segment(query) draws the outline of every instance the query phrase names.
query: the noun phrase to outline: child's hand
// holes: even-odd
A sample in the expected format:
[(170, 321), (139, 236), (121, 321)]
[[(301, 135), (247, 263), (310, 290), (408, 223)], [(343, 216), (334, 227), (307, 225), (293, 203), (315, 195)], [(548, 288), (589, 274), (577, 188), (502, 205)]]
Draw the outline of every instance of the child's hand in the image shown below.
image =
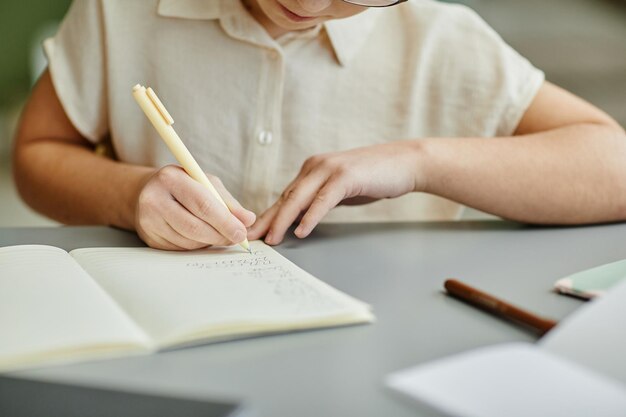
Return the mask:
[(320, 155), (307, 159), (298, 175), (287, 187), (277, 202), (260, 216), (258, 220), (249, 231), (249, 239), (257, 239), (265, 235), (267, 244), (277, 244), (281, 242), (287, 229), (303, 214), (301, 221), (295, 231), (295, 235), (300, 238), (308, 236), (314, 228), (331, 209), (339, 204), (361, 204), (384, 198), (393, 198), (422, 188), (423, 177), (419, 161), (419, 147), (416, 141), (405, 141), (372, 146), (345, 151)]
[(188, 175), (181, 167), (172, 165), (161, 168), (149, 177), (138, 195), (135, 210), (135, 228), (141, 239), (153, 248), (171, 250), (192, 250), (214, 245), (233, 245), (246, 239), (247, 228), (255, 222), (255, 215), (241, 206), (225, 188), (221, 181), (216, 177), (207, 175), (211, 182), (233, 212), (230, 212), (204, 187)]

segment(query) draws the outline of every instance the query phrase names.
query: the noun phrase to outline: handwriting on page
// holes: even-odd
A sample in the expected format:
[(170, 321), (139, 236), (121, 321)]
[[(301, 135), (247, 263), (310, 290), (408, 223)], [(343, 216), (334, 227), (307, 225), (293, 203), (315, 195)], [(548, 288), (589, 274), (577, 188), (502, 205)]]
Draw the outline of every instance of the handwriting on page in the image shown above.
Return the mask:
[(254, 278), (261, 278), (278, 277), (285, 278), (293, 276), (293, 272), (282, 265), (274, 264), (268, 257), (263, 255), (263, 252), (258, 250), (249, 255), (248, 254), (235, 258), (223, 258), (208, 262), (188, 262), (186, 266), (192, 268), (210, 271), (211, 270), (215, 271), (226, 270), (232, 272), (233, 276), (248, 276)]
[(255, 280), (271, 287), (272, 292), (286, 302), (297, 304), (299, 311), (313, 310), (318, 312), (320, 308), (336, 308), (341, 306), (321, 293), (315, 288), (308, 284), (305, 279), (298, 277), (298, 273), (291, 264), (282, 264), (274, 262), (270, 257), (264, 255), (262, 251), (252, 251), (252, 255), (247, 254), (233, 258), (225, 257), (211, 261), (193, 261), (185, 263), (187, 268), (206, 271), (209, 275), (212, 272), (225, 272), (234, 278), (246, 278)]

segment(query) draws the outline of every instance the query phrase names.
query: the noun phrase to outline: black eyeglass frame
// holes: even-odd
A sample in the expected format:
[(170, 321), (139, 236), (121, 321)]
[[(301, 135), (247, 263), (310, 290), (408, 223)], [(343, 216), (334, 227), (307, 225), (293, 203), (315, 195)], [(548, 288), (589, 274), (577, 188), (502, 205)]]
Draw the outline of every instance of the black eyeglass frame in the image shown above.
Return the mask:
[(392, 2), (392, 3), (385, 5), (367, 5), (363, 4), (358, 0), (343, 0), (344, 2), (358, 6), (369, 7), (381, 8), (394, 6), (407, 1), (409, 0), (397, 0)]

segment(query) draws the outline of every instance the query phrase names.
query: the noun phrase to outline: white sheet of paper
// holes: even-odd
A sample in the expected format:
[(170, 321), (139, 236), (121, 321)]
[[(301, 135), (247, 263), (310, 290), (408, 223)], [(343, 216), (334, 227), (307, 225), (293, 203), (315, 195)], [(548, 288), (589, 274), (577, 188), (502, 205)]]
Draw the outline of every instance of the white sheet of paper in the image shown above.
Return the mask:
[(540, 340), (539, 344), (542, 348), (555, 354), (569, 359), (596, 371), (610, 376), (626, 383), (626, 281), (623, 281), (602, 296), (590, 301), (565, 319), (556, 327)]
[(346, 295), (322, 282), (302, 270), (262, 242), (254, 240), (251, 244), (252, 255), (238, 247), (201, 250), (187, 253), (162, 251), (146, 248), (90, 248), (74, 250), (71, 254), (81, 265), (128, 313), (150, 336), (162, 346), (183, 342), (187, 339), (202, 338), (202, 330), (242, 333), (255, 324), (290, 326), (294, 328), (306, 328), (306, 322), (323, 321), (333, 317), (358, 317), (363, 323), (373, 319), (367, 305)]
[(392, 374), (385, 380), (389, 387), (411, 398), (451, 416), (460, 417), (624, 417), (626, 413), (626, 386), (578, 365), (545, 352), (531, 344), (516, 343), (482, 348)]

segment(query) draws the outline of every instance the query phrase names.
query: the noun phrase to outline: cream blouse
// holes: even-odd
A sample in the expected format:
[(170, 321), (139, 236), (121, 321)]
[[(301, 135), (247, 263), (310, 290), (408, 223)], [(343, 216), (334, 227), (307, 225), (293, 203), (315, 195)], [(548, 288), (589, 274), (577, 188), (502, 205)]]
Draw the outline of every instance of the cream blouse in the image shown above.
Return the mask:
[[(95, 143), (110, 137), (120, 161), (157, 167), (176, 162), (132, 98), (131, 89), (137, 82), (153, 87), (176, 121), (175, 128), (203, 169), (219, 177), (244, 206), (259, 214), (276, 200), (286, 185), (294, 178), (304, 160), (311, 155), (398, 140), (431, 137), (490, 137), (511, 135), (543, 82), (543, 74), (507, 45), (483, 20), (467, 7), (426, 0), (413, 0), (394, 7), (369, 10), (349, 18), (331, 21), (313, 29), (272, 39), (238, 0), (75, 0), (56, 35), (44, 43), (54, 87), (70, 120), (84, 136)], [(325, 221), (381, 221), (448, 220), (458, 218), (462, 205), (431, 195), (418, 193), (357, 207), (341, 207), (332, 211)]]

